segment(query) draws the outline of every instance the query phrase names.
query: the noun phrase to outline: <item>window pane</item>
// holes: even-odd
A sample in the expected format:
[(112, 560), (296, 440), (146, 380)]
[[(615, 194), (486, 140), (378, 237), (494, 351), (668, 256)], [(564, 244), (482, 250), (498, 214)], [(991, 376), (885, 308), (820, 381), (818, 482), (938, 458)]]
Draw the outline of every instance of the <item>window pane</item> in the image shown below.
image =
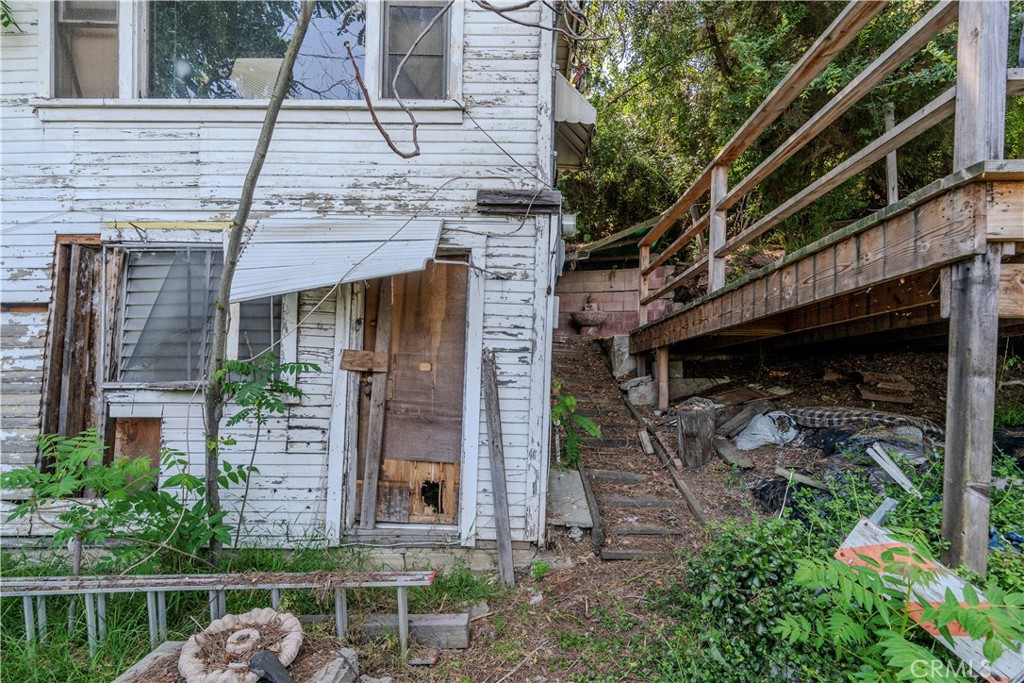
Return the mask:
[(56, 71), (55, 93), (57, 97), (82, 98), (112, 98), (118, 96), (118, 64), (117, 9), (116, 2), (93, 2), (72, 1), (59, 3), (56, 30)]
[(185, 248), (180, 250), (134, 251), (129, 254), (122, 329), (121, 380), (127, 382), (162, 382), (194, 380), (202, 377), (211, 340), (215, 293), (222, 267), (221, 250)]
[[(279, 340), (281, 325), (281, 307), (282, 297), (276, 296), (255, 300), (242, 302), (239, 307), (239, 325), (238, 356), (239, 360), (248, 360), (268, 349)], [(280, 350), (275, 348), (274, 353), (280, 359)]]
[[(397, 91), (403, 98), (416, 99), (444, 99), (447, 95), (447, 46), (448, 40), (447, 17), (443, 17), (434, 24), (412, 52), (398, 76)], [(383, 97), (395, 97), (392, 85), (396, 71), (403, 58), (429, 23), (444, 8), (437, 6), (414, 6), (390, 5), (387, 14), (387, 54), (384, 61)]]
[[(204, 0), (163, 0), (152, 3), (150, 13), (151, 56), (149, 96), (160, 98), (209, 98), (264, 99), (269, 97), (299, 13), (300, 2), (288, 0), (208, 2)], [(332, 0), (317, 3), (312, 20), (296, 61), (289, 97), (297, 99), (360, 99), (361, 95), (343, 43), (349, 40), (361, 69), (365, 52), (365, 15), (362, 5), (350, 0)]]

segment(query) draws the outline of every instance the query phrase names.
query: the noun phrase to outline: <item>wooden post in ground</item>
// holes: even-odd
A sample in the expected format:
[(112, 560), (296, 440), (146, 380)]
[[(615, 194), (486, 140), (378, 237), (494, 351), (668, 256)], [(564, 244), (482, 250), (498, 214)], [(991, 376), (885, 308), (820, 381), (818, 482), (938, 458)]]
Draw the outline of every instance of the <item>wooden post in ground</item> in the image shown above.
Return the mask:
[(678, 453), (684, 466), (691, 469), (701, 467), (713, 458), (716, 452), (714, 443), (715, 429), (715, 413), (714, 406), (710, 401), (706, 403), (702, 400), (685, 403), (679, 408), (677, 420), (677, 431)]
[(504, 457), (501, 416), (497, 382), (496, 360), (492, 350), (486, 349), (483, 354), (482, 365), (483, 393), (487, 427), (495, 527), (498, 555), (499, 578), (506, 587), (514, 587), (515, 583), (512, 544), (507, 492), (507, 484)]
[(712, 169), (711, 178), (710, 202), (709, 244), (708, 261), (708, 294), (712, 293), (725, 286), (725, 260), (715, 256), (715, 252), (726, 244), (726, 227), (727, 211), (717, 208), (727, 193), (728, 165), (717, 165)]
[[(984, 574), (987, 565), (992, 445), (997, 353), (999, 277), (1001, 250), (997, 244), (976, 257), (950, 266), (950, 322), (943, 509), (943, 537), (950, 545), (944, 561)], [(1004, 145), (1009, 0), (964, 0), (959, 7), (954, 159), (954, 172), (983, 160), (1002, 158)], [(983, 241), (986, 228), (983, 217), (976, 226)]]
[(657, 361), (658, 409), (664, 411), (668, 409), (669, 405), (669, 351), (667, 346), (662, 346), (657, 348)]

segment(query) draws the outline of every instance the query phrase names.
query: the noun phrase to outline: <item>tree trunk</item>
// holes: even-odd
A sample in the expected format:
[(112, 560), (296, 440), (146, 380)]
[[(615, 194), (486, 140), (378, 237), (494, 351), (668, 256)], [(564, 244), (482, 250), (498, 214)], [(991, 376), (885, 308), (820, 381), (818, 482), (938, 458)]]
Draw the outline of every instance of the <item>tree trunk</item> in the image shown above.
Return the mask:
[[(305, 0), (302, 4), (301, 12), (280, 68), (274, 90), (268, 105), (251, 164), (243, 185), (239, 205), (231, 225), (225, 250), (223, 268), (217, 297), (212, 340), (204, 389), (206, 499), (209, 517), (217, 514), (221, 508), (218, 478), (219, 472), (219, 435), (224, 406), (223, 384), (218, 374), (226, 357), (226, 345), (229, 322), (228, 316), (231, 287), (239, 256), (244, 228), (252, 205), (254, 193), (268, 150), (280, 110), (292, 81), (291, 73), (300, 47), (310, 22), (315, 4), (314, 0)], [(214, 539), (210, 543), (210, 560), (215, 564), (223, 548), (221, 541)]]

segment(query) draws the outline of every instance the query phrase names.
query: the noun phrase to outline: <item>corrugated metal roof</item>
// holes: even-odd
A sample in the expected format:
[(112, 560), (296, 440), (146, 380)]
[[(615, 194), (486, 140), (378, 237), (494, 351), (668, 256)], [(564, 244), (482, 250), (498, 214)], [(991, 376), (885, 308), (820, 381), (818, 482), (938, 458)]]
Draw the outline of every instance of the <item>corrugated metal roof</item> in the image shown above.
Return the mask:
[(241, 301), (334, 285), (339, 282), (351, 282), (422, 270), (435, 255), (443, 221), (438, 218), (366, 218), (334, 220), (330, 223), (311, 225), (306, 221), (299, 223), (275, 222), (258, 224), (243, 249), (232, 284), (231, 302)]
[(580, 92), (576, 90), (568, 80), (560, 73), (556, 73), (554, 113), (555, 122), (577, 123), (586, 126), (592, 126), (596, 124), (596, 110)]

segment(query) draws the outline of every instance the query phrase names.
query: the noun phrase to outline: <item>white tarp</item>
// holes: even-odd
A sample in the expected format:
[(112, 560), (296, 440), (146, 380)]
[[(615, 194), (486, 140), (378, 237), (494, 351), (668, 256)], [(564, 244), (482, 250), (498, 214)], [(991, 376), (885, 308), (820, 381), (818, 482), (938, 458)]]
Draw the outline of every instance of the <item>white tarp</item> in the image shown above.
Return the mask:
[(333, 220), (329, 223), (311, 225), (309, 221), (290, 222), (278, 220), (259, 223), (244, 245), (232, 285), (231, 301), (235, 302), (329, 286), (342, 282), (351, 282), (422, 270), (435, 256), (443, 221), (439, 218), (364, 218)]

